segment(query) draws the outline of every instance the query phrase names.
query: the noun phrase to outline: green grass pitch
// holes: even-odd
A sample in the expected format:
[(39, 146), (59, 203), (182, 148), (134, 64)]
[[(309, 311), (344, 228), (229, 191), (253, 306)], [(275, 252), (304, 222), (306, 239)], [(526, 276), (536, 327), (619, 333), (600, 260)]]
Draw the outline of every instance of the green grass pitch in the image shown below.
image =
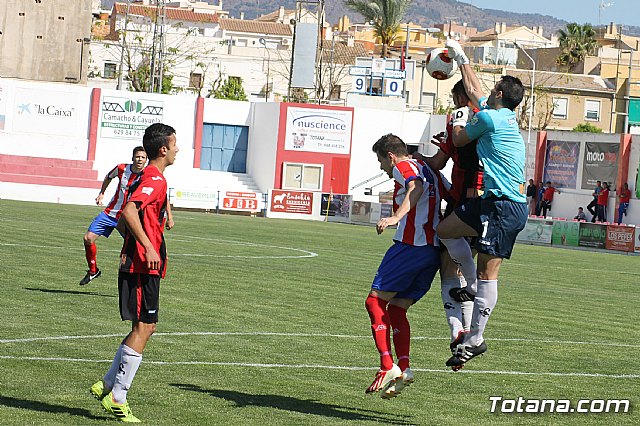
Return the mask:
[[(151, 339), (128, 397), (135, 415), (152, 425), (458, 425), (640, 424), (640, 370), (639, 353), (640, 257), (521, 245), (516, 246), (513, 258), (502, 266), (499, 301), (486, 332), (488, 354), (473, 361), (459, 374), (447, 370), (443, 363), (448, 357), (448, 330), (441, 305), (439, 276), (425, 298), (408, 312), (412, 327), (412, 368), (416, 370), (416, 383), (391, 402), (363, 394), (379, 364), (364, 303), (377, 267), (394, 234), (390, 229), (378, 237), (373, 227), (207, 214), (177, 211), (175, 228), (165, 233), (170, 257), (167, 278), (162, 282), (159, 329)], [(122, 240), (117, 234), (98, 240), (98, 261), (103, 276), (84, 287), (77, 286), (86, 269), (81, 236), (100, 208), (0, 200), (0, 425), (96, 425), (113, 423), (87, 391), (107, 370), (120, 341), (131, 326), (118, 318), (116, 269)], [(490, 395), (511, 399), (630, 399), (631, 413), (573, 414), (490, 413)]]

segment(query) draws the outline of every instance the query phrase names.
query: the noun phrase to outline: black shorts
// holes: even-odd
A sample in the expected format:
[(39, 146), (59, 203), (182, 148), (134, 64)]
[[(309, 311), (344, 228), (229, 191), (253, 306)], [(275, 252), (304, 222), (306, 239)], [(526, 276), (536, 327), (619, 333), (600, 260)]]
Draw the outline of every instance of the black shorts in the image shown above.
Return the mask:
[(490, 196), (491, 197), (470, 199), (467, 203), (455, 209), (455, 214), (465, 223), (473, 228), (479, 234), (474, 246), (478, 252), (503, 258), (510, 258), (517, 235), (525, 227), (527, 219), (527, 204), (513, 201), (509, 199)]
[(141, 322), (149, 324), (158, 323), (159, 294), (160, 286), (160, 276), (155, 275), (131, 273), (119, 271), (118, 278), (120, 313), (122, 321), (128, 320), (135, 322)]
[[(467, 198), (464, 193), (462, 199), (463, 200), (459, 201), (452, 199), (451, 201), (447, 201), (447, 206), (446, 204), (445, 210), (443, 214), (443, 218), (445, 218), (455, 211), (455, 209), (464, 204), (468, 201), (468, 198)], [(466, 189), (464, 192), (466, 193)]]

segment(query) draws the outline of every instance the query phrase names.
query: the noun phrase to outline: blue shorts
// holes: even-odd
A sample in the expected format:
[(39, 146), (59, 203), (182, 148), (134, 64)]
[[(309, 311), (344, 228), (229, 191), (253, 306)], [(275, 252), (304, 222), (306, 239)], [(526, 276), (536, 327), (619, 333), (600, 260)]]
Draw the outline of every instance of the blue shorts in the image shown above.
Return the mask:
[(387, 251), (379, 267), (371, 287), (374, 290), (397, 293), (395, 297), (411, 299), (418, 301), (427, 293), (440, 266), (440, 248), (431, 245), (421, 246), (414, 246), (397, 241)]
[(455, 213), (462, 221), (473, 228), (478, 234), (475, 244), (476, 250), (481, 253), (508, 259), (510, 258), (517, 235), (525, 227), (527, 219), (527, 204), (518, 202), (505, 198), (498, 198), (493, 195), (486, 198), (477, 198), (468, 200), (465, 204), (456, 208)]
[(117, 226), (118, 220), (104, 213), (104, 210), (93, 220), (88, 229), (88, 231), (100, 236), (109, 237), (115, 227)]

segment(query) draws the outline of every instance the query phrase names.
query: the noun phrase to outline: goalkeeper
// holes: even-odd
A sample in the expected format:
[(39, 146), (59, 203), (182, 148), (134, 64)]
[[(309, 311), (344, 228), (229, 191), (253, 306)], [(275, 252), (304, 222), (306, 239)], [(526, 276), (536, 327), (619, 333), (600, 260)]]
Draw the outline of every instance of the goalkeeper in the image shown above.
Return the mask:
[[(504, 76), (496, 84), (488, 98), (482, 92), (480, 83), (459, 43), (450, 39), (445, 43), (450, 55), (458, 64), (462, 73), (465, 90), (474, 106), (481, 109), (466, 126), (453, 126), (452, 140), (456, 147), (462, 147), (477, 139), (477, 154), (483, 166), (484, 191), (481, 197), (473, 199), (455, 209), (453, 213), (439, 224), (437, 233), (467, 282), (467, 287), (457, 289), (451, 294), (458, 302), (474, 300), (470, 330), (445, 364), (451, 367), (460, 367), (473, 358), (486, 352), (487, 348), (483, 335), (484, 330), (497, 301), (499, 272), (502, 260), (510, 258), (517, 234), (524, 228), (527, 218), (524, 169), (525, 165), (525, 145), (519, 129), (514, 110), (522, 101), (524, 89), (520, 79), (510, 76)], [(477, 237), (474, 247), (478, 253), (478, 268), (473, 260), (471, 249), (464, 237)]]

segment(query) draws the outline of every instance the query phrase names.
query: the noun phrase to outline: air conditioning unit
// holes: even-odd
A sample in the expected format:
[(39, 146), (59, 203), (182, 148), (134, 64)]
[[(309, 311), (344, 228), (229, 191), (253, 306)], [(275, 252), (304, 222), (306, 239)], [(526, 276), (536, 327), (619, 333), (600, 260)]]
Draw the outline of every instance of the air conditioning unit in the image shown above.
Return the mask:
[(286, 39), (282, 39), (281, 43), (283, 44), (281, 45), (290, 45), (292, 40), (284, 38)]

